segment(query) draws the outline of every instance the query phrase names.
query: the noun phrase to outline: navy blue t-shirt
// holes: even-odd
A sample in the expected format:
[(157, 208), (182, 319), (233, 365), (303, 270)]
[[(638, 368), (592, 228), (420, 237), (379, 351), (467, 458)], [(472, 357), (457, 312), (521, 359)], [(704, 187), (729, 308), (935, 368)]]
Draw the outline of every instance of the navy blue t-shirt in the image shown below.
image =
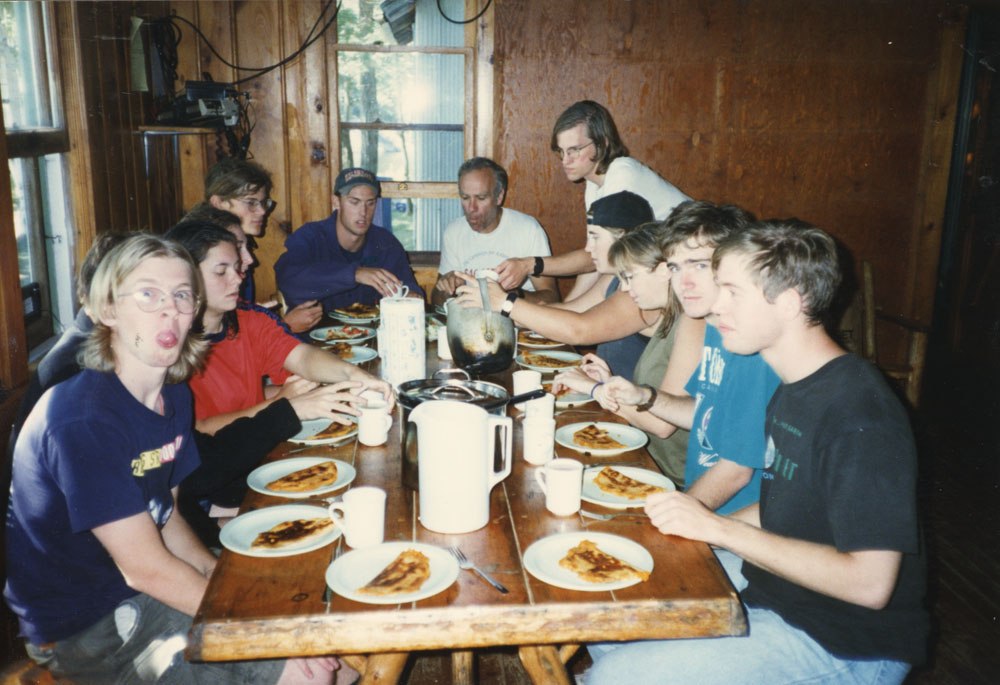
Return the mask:
[(21, 634), (37, 644), (65, 639), (93, 625), (136, 591), (129, 588), (111, 557), (91, 531), (95, 527), (147, 512), (160, 529), (173, 512), (172, 489), (200, 463), (191, 434), (193, 415), (190, 391), (186, 384), (163, 386), (164, 415), (150, 410), (133, 397), (114, 374), (86, 370), (46, 391), (26, 421), (15, 447), (10, 504), (6, 524), (7, 582), (4, 595), (20, 622)]

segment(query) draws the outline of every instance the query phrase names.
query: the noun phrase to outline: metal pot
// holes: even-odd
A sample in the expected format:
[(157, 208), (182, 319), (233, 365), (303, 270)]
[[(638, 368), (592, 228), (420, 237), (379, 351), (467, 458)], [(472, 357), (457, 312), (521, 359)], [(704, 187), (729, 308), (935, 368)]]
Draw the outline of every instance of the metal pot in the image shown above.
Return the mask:
[(503, 371), (510, 366), (516, 352), (516, 338), (512, 321), (507, 317), (491, 311), (485, 279), (478, 279), (484, 308), (465, 308), (454, 299), (447, 304), (447, 329), (448, 343), (456, 365), (472, 374), (485, 374)]
[[(525, 401), (541, 397), (545, 392), (541, 389), (511, 397), (505, 388), (495, 383), (469, 379), (467, 372), (457, 369), (445, 369), (434, 373), (431, 378), (414, 380), (400, 384), (398, 391), (398, 402), (402, 411), (401, 435), (402, 479), (405, 486), (417, 490), (419, 481), (416, 427), (409, 419), (410, 413), (414, 408), (425, 401), (442, 400), (455, 400), (477, 405), (491, 414), (503, 416), (508, 403)], [(463, 375), (464, 379), (438, 377), (442, 375), (456, 373)]]

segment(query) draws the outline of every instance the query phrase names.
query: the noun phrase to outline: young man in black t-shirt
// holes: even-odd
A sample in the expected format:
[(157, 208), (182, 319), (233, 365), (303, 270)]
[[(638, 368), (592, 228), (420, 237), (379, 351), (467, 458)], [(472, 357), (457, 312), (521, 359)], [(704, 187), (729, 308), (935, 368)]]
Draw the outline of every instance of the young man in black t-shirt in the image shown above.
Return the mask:
[(769, 682), (831, 682), (900, 683), (910, 668), (923, 660), (929, 624), (923, 605), (926, 561), (916, 513), (916, 454), (906, 413), (878, 372), (862, 360), (845, 352), (827, 335), (820, 321), (840, 283), (834, 240), (817, 228), (791, 220), (761, 222), (721, 243), (712, 258), (720, 294), (712, 310), (726, 348), (741, 355), (759, 352), (783, 381), (768, 406), (765, 428), (767, 443), (760, 501), (728, 517), (718, 516), (684, 493), (670, 493), (670, 502), (651, 519), (661, 532), (709, 542), (743, 557), (748, 586), (742, 593), (750, 626), (748, 637), (629, 643), (598, 660), (588, 675), (587, 684), (619, 682)]

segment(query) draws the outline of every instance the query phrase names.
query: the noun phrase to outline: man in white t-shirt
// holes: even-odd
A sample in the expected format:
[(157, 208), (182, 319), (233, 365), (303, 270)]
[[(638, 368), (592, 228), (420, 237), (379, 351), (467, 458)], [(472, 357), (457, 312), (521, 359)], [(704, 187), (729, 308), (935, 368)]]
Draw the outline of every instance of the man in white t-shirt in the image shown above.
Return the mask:
[[(674, 207), (690, 198), (647, 166), (628, 156), (629, 151), (620, 138), (617, 128), (608, 110), (597, 102), (585, 100), (573, 104), (559, 116), (554, 126), (550, 144), (551, 148), (559, 157), (563, 171), (572, 183), (585, 183), (585, 210), (596, 200), (621, 191), (628, 191), (643, 197), (651, 206), (656, 220), (663, 221)], [(592, 260), (582, 247), (569, 252), (541, 259), (527, 258), (506, 260), (498, 269), (501, 285), (508, 289), (527, 276), (578, 276), (573, 289), (567, 297), (567, 302), (586, 292), (596, 283), (599, 275), (593, 272)]]
[[(480, 269), (494, 269), (506, 259), (529, 256), (546, 256), (551, 254), (547, 235), (537, 220), (527, 214), (503, 207), (508, 181), (507, 173), (500, 165), (488, 158), (476, 157), (464, 162), (458, 172), (459, 193), (464, 215), (451, 222), (444, 230), (438, 278), (431, 299), (438, 305), (454, 294), (456, 288), (465, 283), (459, 274), (466, 273), (474, 274)], [(522, 286), (525, 298), (536, 303), (558, 302), (559, 294), (554, 277), (534, 276), (527, 279)]]

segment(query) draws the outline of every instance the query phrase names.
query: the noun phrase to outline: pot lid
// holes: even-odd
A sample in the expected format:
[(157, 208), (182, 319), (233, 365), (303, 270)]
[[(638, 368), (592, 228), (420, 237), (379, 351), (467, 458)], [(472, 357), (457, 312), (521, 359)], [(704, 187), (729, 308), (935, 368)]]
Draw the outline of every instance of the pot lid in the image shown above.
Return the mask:
[(503, 387), (493, 383), (482, 381), (431, 378), (409, 381), (400, 385), (398, 395), (400, 400), (405, 406), (412, 407), (426, 400), (452, 400), (472, 403), (486, 407), (501, 406), (507, 402), (509, 395)]

